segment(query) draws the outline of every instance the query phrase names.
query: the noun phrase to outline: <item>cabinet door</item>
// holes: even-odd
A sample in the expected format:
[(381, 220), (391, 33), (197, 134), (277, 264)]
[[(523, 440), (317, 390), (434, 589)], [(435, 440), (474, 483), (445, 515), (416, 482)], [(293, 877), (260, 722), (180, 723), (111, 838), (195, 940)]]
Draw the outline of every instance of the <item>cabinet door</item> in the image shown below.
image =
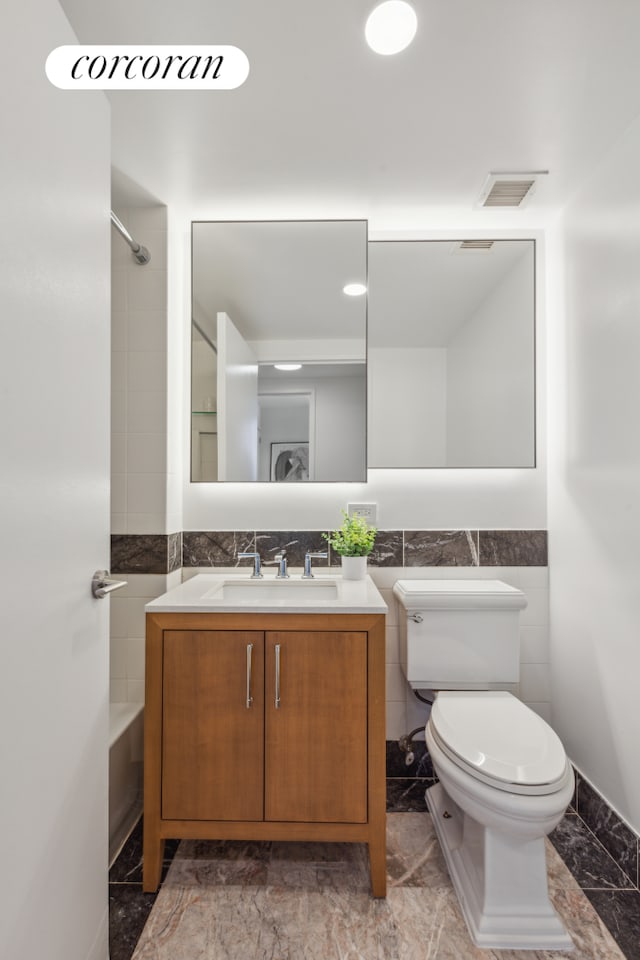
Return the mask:
[[(265, 764), (265, 820), (315, 822), (367, 822), (367, 634), (360, 632), (287, 632), (266, 633), (265, 715), (266, 731)], [(280, 698), (276, 707), (276, 675), (279, 666), (278, 687)]]
[(162, 815), (163, 819), (214, 820), (263, 820), (264, 660), (264, 635), (260, 632), (236, 631), (165, 631), (163, 643), (163, 688)]

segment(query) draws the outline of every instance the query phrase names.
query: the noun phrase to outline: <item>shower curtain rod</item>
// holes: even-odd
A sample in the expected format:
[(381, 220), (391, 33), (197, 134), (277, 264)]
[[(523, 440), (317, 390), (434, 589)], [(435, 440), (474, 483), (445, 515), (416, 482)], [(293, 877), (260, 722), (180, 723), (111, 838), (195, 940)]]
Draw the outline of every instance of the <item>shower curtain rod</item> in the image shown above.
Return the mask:
[(137, 243), (130, 235), (115, 213), (112, 210), (110, 215), (112, 223), (125, 240), (131, 249), (136, 262), (141, 265), (147, 264), (150, 260), (151, 256), (147, 248)]

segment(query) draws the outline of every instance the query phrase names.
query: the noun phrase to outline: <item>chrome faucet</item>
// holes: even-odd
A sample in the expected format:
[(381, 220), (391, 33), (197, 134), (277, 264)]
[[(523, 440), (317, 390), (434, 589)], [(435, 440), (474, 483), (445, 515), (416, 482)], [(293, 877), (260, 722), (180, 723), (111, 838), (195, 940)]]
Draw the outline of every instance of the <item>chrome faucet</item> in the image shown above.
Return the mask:
[(274, 556), (274, 561), (278, 562), (278, 571), (275, 578), (289, 578), (289, 573), (288, 575), (287, 568), (286, 549), (282, 549), (280, 553)]
[(252, 558), (254, 561), (254, 570), (250, 578), (262, 578), (263, 576), (261, 569), (261, 560), (259, 552), (241, 552), (237, 554), (237, 559)]
[(311, 559), (328, 559), (328, 552), (307, 552), (305, 555), (303, 578), (315, 578), (311, 568)]

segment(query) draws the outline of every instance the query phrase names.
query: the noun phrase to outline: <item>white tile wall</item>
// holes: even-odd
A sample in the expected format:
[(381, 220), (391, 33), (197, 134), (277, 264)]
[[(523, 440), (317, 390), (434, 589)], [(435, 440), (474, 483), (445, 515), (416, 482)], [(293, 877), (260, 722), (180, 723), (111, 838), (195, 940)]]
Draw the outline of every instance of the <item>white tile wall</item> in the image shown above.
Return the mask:
[(133, 534), (174, 532), (166, 527), (167, 477), (167, 226), (166, 208), (165, 207), (120, 208), (115, 211), (134, 238), (151, 251), (151, 262), (143, 266), (136, 263), (126, 244), (116, 231), (112, 230), (112, 533)]
[(111, 681), (111, 702), (144, 702), (145, 628), (145, 604), (180, 582), (180, 571), (166, 575), (133, 574), (127, 576), (127, 586), (112, 595), (110, 600), (111, 622), (110, 671)]
[[(151, 262), (145, 266), (137, 265), (126, 244), (116, 231), (112, 231), (112, 374), (111, 523), (112, 534), (167, 533), (166, 507), (167, 469), (167, 226), (166, 207), (120, 208), (115, 211), (133, 237), (151, 251)], [(111, 701), (144, 702), (144, 604), (165, 591), (175, 576), (136, 575), (128, 577), (128, 586), (111, 597)]]
[(513, 688), (520, 698), (547, 721), (550, 717), (549, 618), (548, 567), (470, 567), (382, 568), (370, 567), (369, 571), (388, 606), (386, 637), (386, 669), (387, 687), (386, 702), (387, 739), (394, 740), (427, 722), (429, 708), (415, 697), (405, 680), (400, 665), (398, 637), (399, 608), (392, 591), (396, 579), (500, 579), (522, 590), (527, 595), (528, 605), (521, 615), (520, 628), (521, 653), (520, 686)]

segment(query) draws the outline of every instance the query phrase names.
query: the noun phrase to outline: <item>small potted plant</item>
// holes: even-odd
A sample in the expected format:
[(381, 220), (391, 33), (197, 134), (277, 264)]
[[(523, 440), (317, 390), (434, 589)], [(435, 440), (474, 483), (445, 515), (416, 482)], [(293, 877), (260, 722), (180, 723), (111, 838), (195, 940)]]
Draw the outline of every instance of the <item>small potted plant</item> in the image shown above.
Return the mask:
[(343, 522), (341, 527), (331, 533), (323, 533), (322, 536), (342, 559), (342, 574), (345, 579), (362, 579), (366, 576), (367, 557), (372, 551), (377, 533), (377, 529), (367, 523), (366, 519), (356, 514), (350, 516), (343, 510)]

